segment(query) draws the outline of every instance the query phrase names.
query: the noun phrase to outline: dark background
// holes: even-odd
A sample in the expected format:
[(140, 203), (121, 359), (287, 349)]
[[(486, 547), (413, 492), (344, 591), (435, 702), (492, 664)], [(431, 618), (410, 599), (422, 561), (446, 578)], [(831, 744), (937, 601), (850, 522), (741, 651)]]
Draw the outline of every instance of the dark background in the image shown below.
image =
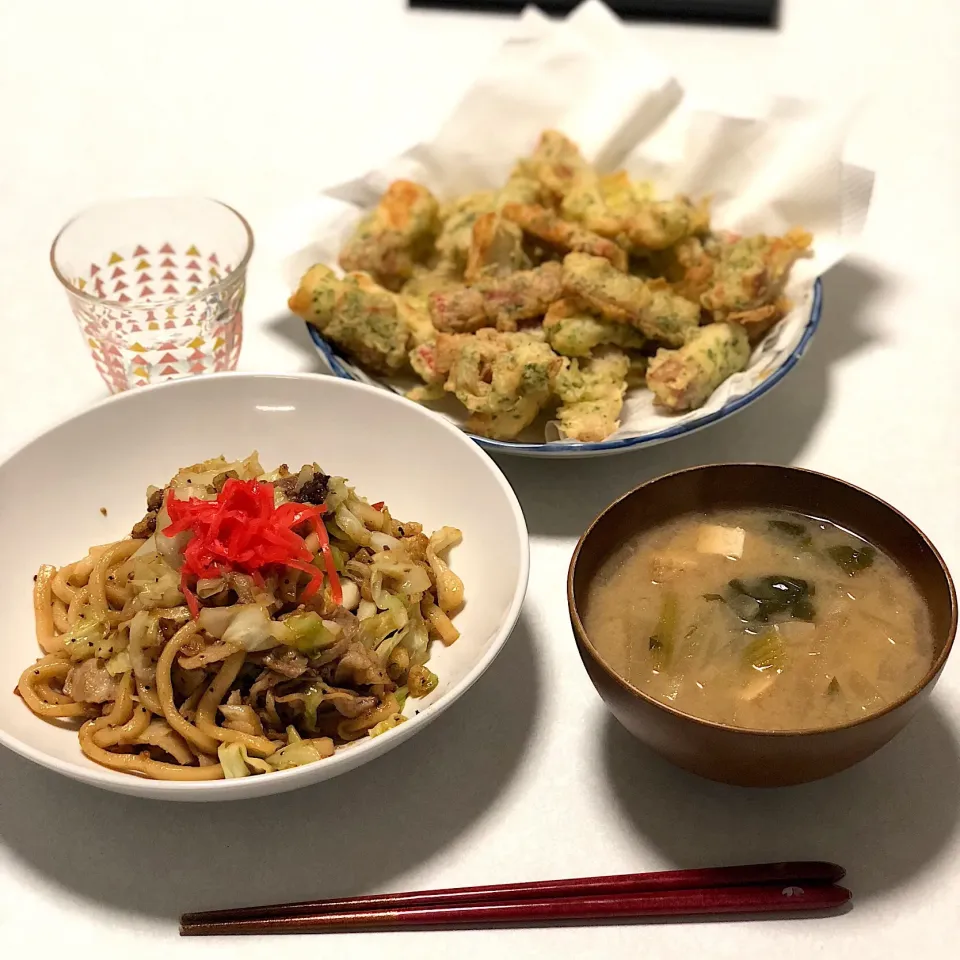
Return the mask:
[[(757, 26), (776, 26), (779, 0), (606, 0), (607, 5), (623, 19), (633, 19)], [(488, 12), (518, 12), (528, 5), (528, 0), (409, 0), (410, 8), (428, 8)], [(568, 13), (578, 5), (581, 0), (533, 0), (545, 13), (559, 15)]]

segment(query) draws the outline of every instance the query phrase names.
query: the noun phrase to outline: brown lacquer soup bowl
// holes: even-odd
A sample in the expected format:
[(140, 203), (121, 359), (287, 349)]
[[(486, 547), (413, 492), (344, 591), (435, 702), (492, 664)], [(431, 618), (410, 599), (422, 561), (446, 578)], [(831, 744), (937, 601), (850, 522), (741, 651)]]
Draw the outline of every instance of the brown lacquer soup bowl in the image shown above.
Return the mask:
[[(952, 646), (957, 626), (957, 598), (952, 578), (940, 555), (924, 534), (900, 512), (867, 492), (832, 477), (801, 469), (759, 464), (725, 464), (698, 467), (667, 475), (639, 486), (607, 507), (583, 534), (573, 554), (568, 575), (568, 606), (578, 650), (593, 684), (616, 719), (641, 742), (680, 767), (713, 780), (744, 786), (770, 787), (797, 784), (835, 774), (869, 756), (893, 738), (906, 725), (932, 693)], [(743, 508), (778, 508), (828, 520), (864, 538), (896, 560), (912, 578), (928, 610), (933, 633), (933, 657), (928, 671), (919, 682), (877, 713), (834, 726), (798, 731), (761, 731), (703, 720), (653, 699), (611, 670), (586, 632), (583, 621), (589, 588), (605, 561), (628, 540), (667, 521), (688, 513)]]

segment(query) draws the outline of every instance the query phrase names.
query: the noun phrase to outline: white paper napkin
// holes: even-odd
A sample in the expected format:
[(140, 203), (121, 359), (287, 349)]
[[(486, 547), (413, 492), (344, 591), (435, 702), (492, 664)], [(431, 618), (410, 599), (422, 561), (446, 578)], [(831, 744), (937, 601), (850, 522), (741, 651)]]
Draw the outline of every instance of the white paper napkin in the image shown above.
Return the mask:
[(842, 162), (844, 140), (851, 123), (852, 105), (828, 106), (789, 99), (774, 99), (753, 117), (700, 110), (656, 56), (642, 52), (608, 8), (598, 0), (588, 0), (562, 21), (549, 20), (532, 7), (527, 9), (509, 38), (434, 137), (352, 181), (331, 187), (287, 213), (272, 232), (282, 251), (283, 276), (292, 292), (304, 272), (316, 262), (335, 265), (339, 251), (363, 211), (375, 205), (390, 182), (401, 177), (425, 184), (440, 198), (502, 185), (517, 158), (529, 154), (542, 129), (560, 129), (579, 144), (585, 156), (604, 172), (624, 168), (635, 178), (655, 180), (660, 194), (711, 195), (714, 227), (745, 233), (778, 234), (798, 225), (814, 236), (814, 255), (795, 264), (786, 293), (795, 306), (755, 350), (747, 369), (724, 382), (701, 409), (677, 416), (658, 411), (648, 390), (628, 391), (618, 438), (640, 436), (703, 418), (747, 394), (784, 363), (799, 342), (810, 317), (815, 279), (846, 254), (864, 226), (872, 192), (873, 172)]

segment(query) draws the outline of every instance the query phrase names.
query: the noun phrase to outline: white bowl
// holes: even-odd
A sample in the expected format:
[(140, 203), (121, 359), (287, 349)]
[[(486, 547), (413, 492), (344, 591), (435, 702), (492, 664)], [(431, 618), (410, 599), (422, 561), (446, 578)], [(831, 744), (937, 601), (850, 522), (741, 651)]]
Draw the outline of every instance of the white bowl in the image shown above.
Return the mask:
[[(48, 431), (0, 464), (0, 543), (0, 577), (6, 621), (0, 655), (0, 742), (28, 759), (83, 782), (136, 796), (182, 800), (226, 800), (283, 792), (333, 777), (374, 759), (422, 730), (478, 680), (501, 650), (517, 620), (528, 580), (529, 540), (518, 499), (496, 465), (466, 435), (439, 416), (383, 390), (320, 375), (283, 376), (227, 373), (182, 380), (120, 394)], [(192, 783), (149, 780), (103, 768), (82, 755), (75, 730), (49, 723), (33, 715), (12, 691), (21, 672), (39, 655), (32, 611), (31, 580), (41, 563), (64, 564), (85, 555), (88, 546), (121, 538), (143, 514), (147, 485), (165, 483), (180, 467), (215, 456), (241, 457), (257, 449), (265, 468), (317, 461), (330, 473), (346, 476), (362, 496), (386, 502), (395, 516), (422, 522), (427, 530), (450, 524), (463, 530), (463, 542), (451, 553), (451, 565), (465, 582), (466, 604), (455, 620), (462, 637), (448, 648), (434, 642), (430, 664), (441, 680), (429, 698), (408, 702), (409, 721), (384, 734), (338, 750), (331, 758), (286, 771), (240, 779)]]

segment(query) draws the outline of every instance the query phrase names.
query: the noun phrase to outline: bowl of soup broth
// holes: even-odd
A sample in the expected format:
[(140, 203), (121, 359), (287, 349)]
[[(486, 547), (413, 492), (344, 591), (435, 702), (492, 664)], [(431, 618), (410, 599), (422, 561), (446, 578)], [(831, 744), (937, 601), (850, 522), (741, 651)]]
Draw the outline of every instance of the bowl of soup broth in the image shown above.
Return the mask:
[(951, 576), (935, 547), (911, 521), (885, 502), (843, 481), (807, 470), (762, 464), (721, 464), (688, 469), (641, 485), (612, 504), (593, 522), (576, 547), (568, 575), (568, 603), (578, 649), (592, 682), (618, 721), (637, 738), (679, 766), (714, 780), (746, 786), (780, 786), (805, 782), (833, 774), (872, 754), (901, 730), (932, 691), (950, 651), (957, 626), (957, 600)]

